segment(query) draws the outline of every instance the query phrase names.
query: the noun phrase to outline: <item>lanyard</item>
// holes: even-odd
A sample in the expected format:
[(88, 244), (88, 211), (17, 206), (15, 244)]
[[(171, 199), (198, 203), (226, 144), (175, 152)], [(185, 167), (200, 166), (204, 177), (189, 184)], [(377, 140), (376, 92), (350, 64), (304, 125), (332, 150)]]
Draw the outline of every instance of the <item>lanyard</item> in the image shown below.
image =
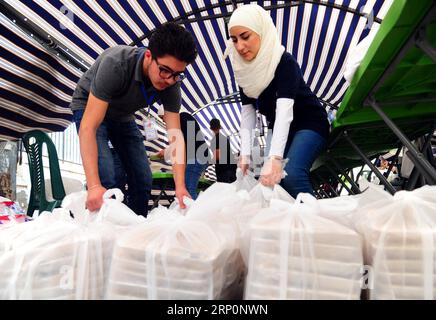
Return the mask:
[(259, 134), (261, 137), (264, 136), (264, 130), (262, 118), (262, 114), (260, 113), (259, 108), (258, 100), (256, 100), (255, 105), (256, 115), (257, 121), (257, 125), (259, 130)]
[(154, 93), (150, 96), (149, 97), (143, 83), (141, 85), (141, 90), (146, 101), (148, 107), (147, 112), (147, 116), (151, 115), (150, 114), (150, 106), (152, 102), (154, 97), (155, 97), (155, 93)]
[[(151, 94), (150, 96), (148, 95), (143, 82), (142, 82), (140, 87), (143, 95), (147, 104), (147, 108), (148, 107), (146, 115), (149, 116), (150, 116), (150, 106), (153, 101), (154, 97), (155, 97), (156, 93)], [(141, 51), (143, 52), (138, 52), (138, 63), (144, 55), (145, 54), (145, 50)]]

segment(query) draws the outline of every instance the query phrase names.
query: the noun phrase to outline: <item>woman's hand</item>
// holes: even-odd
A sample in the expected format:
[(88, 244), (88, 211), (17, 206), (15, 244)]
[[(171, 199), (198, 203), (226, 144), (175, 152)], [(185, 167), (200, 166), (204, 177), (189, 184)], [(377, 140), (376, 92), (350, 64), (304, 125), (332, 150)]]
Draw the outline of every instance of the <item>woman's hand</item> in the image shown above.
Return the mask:
[(245, 174), (246, 176), (247, 171), (249, 168), (250, 164), (250, 160), (249, 156), (240, 156), (238, 162), (238, 166), (241, 170), (244, 176)]
[(283, 176), (283, 160), (277, 157), (269, 157), (265, 162), (262, 168), (260, 175), (260, 181), (262, 185), (267, 186), (271, 186), (271, 187), (280, 182)]

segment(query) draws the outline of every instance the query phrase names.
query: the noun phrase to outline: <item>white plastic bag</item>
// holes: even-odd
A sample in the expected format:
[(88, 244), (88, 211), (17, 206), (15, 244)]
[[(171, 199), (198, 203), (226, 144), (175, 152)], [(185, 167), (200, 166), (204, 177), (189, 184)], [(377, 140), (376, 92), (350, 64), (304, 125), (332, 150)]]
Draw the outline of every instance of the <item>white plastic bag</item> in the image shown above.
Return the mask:
[[(120, 189), (108, 189), (103, 196), (103, 205), (97, 213), (92, 213), (85, 209), (87, 193), (86, 191), (79, 192), (70, 194), (65, 197), (62, 203), (62, 207), (72, 212), (75, 219), (81, 223), (87, 224), (92, 221), (104, 221), (119, 226), (125, 226), (134, 225), (145, 222), (145, 217), (135, 214), (132, 210), (122, 203), (124, 196)], [(111, 199), (114, 195), (115, 199)]]
[(301, 202), (298, 196), (294, 205), (280, 200), (271, 200), (269, 208), (264, 208), (252, 221), (250, 225), (251, 232), (250, 239), (248, 271), (245, 294), (245, 299), (360, 299), (360, 281), (362, 265), (362, 252), (361, 239), (356, 232), (335, 222), (320, 216), (318, 211), (315, 207)]
[(126, 233), (116, 244), (109, 282), (107, 299), (230, 299), (243, 292), (239, 281), (240, 267), (235, 242), (236, 235), (231, 227), (225, 228), (224, 225), (212, 226), (203, 221), (184, 216), (177, 211), (160, 207), (152, 211), (152, 218), (145, 223)]
[(378, 201), (375, 205), (363, 207), (356, 215), (356, 229), (364, 236), (365, 244), (365, 263), (371, 266), (369, 279), (370, 299), (435, 299), (436, 257), (435, 253), (436, 249), (435, 243), (436, 235), (436, 186), (425, 186), (413, 191), (399, 191), (392, 197)]
[[(52, 212), (42, 212), (32, 221), (9, 228), (0, 232), (0, 266), (4, 272), (5, 277), (0, 280), (0, 299), (100, 299), (104, 297), (112, 254), (113, 245), (116, 237), (127, 229), (123, 225), (143, 220), (130, 219), (129, 213), (119, 199), (109, 199), (111, 192), (106, 192), (104, 203), (100, 213), (91, 215), (85, 210), (86, 193), (79, 193), (66, 196), (63, 204), (65, 208), (56, 209)], [(75, 219), (70, 216), (70, 210), (74, 213)]]
[(251, 171), (247, 171), (246, 175), (243, 175), (241, 168), (237, 168), (236, 173), (236, 181), (233, 183), (238, 191), (241, 190), (251, 191), (258, 183), (258, 182), (255, 178), (253, 173)]
[[(77, 291), (74, 281), (74, 265), (79, 253), (82, 242), (77, 235), (81, 234), (80, 227), (69, 217), (69, 213), (61, 209), (50, 213), (42, 212), (36, 220), (23, 224), (19, 224), (1, 234), (4, 252), (0, 256), (0, 266), (3, 271), (3, 276), (0, 282), (0, 299), (75, 299)], [(64, 270), (73, 271), (73, 276), (67, 279), (68, 285), (62, 287)]]

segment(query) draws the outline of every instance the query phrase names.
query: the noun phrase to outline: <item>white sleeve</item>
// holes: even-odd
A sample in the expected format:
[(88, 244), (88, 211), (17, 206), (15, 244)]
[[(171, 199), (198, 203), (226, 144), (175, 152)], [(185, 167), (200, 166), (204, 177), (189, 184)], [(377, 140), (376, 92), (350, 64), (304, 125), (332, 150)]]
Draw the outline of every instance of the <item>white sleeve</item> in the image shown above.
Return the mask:
[(253, 129), (255, 128), (256, 120), (256, 113), (254, 108), (252, 104), (248, 104), (246, 105), (242, 105), (241, 110), (241, 129), (240, 133), (241, 139), (241, 155), (251, 155), (251, 150), (253, 143)]
[(290, 125), (293, 119), (293, 110), (294, 100), (287, 98), (278, 98), (276, 104), (276, 114), (275, 119), (276, 119), (274, 124), (270, 151), (268, 156), (276, 156), (283, 157), (284, 150), (287, 142), (289, 131)]

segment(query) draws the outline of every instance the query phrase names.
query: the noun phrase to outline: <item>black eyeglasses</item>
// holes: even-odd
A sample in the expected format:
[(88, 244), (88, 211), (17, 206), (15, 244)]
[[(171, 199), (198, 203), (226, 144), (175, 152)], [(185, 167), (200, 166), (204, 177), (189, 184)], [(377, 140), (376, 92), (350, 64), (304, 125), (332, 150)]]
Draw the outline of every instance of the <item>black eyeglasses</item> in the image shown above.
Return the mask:
[(159, 73), (160, 77), (164, 79), (168, 79), (172, 78), (177, 82), (181, 82), (184, 78), (185, 80), (186, 76), (184, 72), (175, 72), (168, 67), (160, 64), (159, 63), (157, 59), (158, 58), (153, 58), (156, 62), (157, 65), (159, 69)]

